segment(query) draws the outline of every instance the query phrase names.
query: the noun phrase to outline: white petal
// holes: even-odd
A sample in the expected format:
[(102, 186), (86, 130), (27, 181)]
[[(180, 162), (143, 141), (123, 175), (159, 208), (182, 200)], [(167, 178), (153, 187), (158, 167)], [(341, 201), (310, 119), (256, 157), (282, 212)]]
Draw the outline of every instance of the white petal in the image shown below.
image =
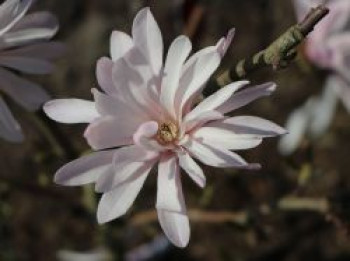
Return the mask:
[(253, 137), (241, 137), (242, 135), (237, 134), (230, 130), (226, 129), (211, 127), (202, 127), (194, 132), (193, 137), (201, 141), (206, 144), (209, 144), (230, 150), (243, 150), (253, 148), (261, 144), (263, 138)]
[(4, 100), (0, 97), (0, 136), (8, 141), (19, 143), (17, 142), (22, 142), (24, 138), (20, 126), (13, 116), (6, 104)]
[(188, 216), (184, 213), (171, 212), (166, 210), (158, 209), (157, 212), (159, 221), (162, 228), (164, 232), (168, 238), (175, 246), (183, 248), (187, 246), (190, 238), (190, 228)]
[(43, 108), (44, 112), (52, 119), (59, 122), (64, 123), (90, 123), (94, 120), (100, 116), (96, 110), (95, 103), (90, 101), (78, 99), (55, 99), (57, 100), (52, 100), (46, 103)]
[(210, 96), (208, 97), (195, 107), (191, 112), (187, 114), (184, 120), (185, 121), (193, 120), (194, 119), (204, 112), (215, 110), (218, 107), (227, 101), (236, 91), (250, 83), (248, 82), (250, 81), (237, 81), (239, 82), (234, 82), (222, 88)]
[[(191, 120), (187, 120), (187, 117), (183, 123), (181, 131), (186, 133), (205, 124), (206, 124), (211, 121), (214, 121), (219, 120), (224, 118), (224, 114), (223, 116), (220, 112), (214, 111), (204, 111), (204, 112), (200, 114), (195, 118)], [(185, 131), (182, 130), (184, 129)]]
[(132, 30), (132, 34), (134, 43), (143, 53), (149, 62), (152, 68), (155, 75), (159, 75), (162, 67), (163, 51), (163, 42), (161, 32), (149, 8), (144, 8), (139, 11), (134, 20)]
[(8, 0), (1, 4), (0, 9), (0, 35), (2, 35), (7, 31), (16, 23), (22, 18), (29, 8), (33, 1), (34, 0), (21, 0), (23, 1), (15, 0)]
[(328, 77), (325, 84), (323, 92), (319, 98), (311, 115), (310, 130), (311, 137), (317, 138), (324, 134), (328, 129), (332, 121), (335, 112), (338, 99), (336, 92), (334, 90), (334, 85), (337, 84), (337, 79), (332, 77)]
[(7, 56), (0, 56), (0, 65), (16, 70), (18, 70), (25, 73), (36, 74), (48, 74), (52, 72), (54, 68), (54, 65), (50, 62), (44, 60), (32, 58), (25, 57)]
[(113, 62), (112, 60), (106, 57), (102, 57), (97, 61), (96, 70), (96, 76), (99, 86), (109, 95), (118, 96), (118, 93), (119, 94), (117, 89), (114, 85), (112, 78), (112, 74)]
[(118, 147), (120, 146), (132, 144), (133, 143), (132, 136), (137, 129), (134, 123), (130, 121), (122, 122), (117, 118), (111, 116), (107, 116), (98, 119), (91, 123), (87, 128), (84, 133), (84, 137), (86, 138), (88, 143), (94, 150), (98, 150)]
[(113, 171), (112, 166), (112, 160), (114, 151), (104, 151), (98, 152), (82, 157), (67, 164), (58, 170), (55, 175), (55, 182), (62, 185), (71, 186), (83, 185), (89, 183), (96, 182), (98, 178), (102, 175), (106, 175)]
[(29, 57), (41, 59), (46, 60), (46, 59), (51, 60), (55, 59), (61, 56), (65, 53), (66, 49), (65, 44), (64, 44), (60, 42), (50, 41), (51, 42), (34, 43), (30, 45), (16, 48), (15, 49), (7, 50), (2, 52), (1, 56), (6, 56)]
[(186, 208), (183, 195), (180, 175), (179, 166), (175, 155), (165, 155), (161, 157), (158, 168), (157, 196), (156, 208), (159, 209), (176, 212), (185, 212)]
[(25, 79), (18, 76), (6, 70), (0, 68), (0, 80), (1, 78), (0, 86), (0, 90), (7, 94), (18, 103), (22, 106), (28, 110), (35, 110), (39, 108), (43, 103), (49, 100), (49, 96), (44, 89), (43, 89), (38, 85)]
[[(209, 79), (214, 72), (218, 67), (222, 58), (218, 52), (216, 47), (212, 47), (205, 52), (204, 52), (188, 66), (188, 69), (184, 70), (180, 80), (180, 85), (177, 93), (176, 102), (179, 106), (179, 111), (181, 112), (186, 103), (192, 98), (196, 96), (203, 89), (204, 85)], [(185, 64), (184, 68), (187, 66)], [(177, 114), (180, 115), (181, 113)]]
[(300, 108), (298, 108), (291, 113), (288, 118), (285, 127), (289, 134), (284, 135), (281, 139), (279, 143), (279, 151), (284, 155), (288, 155), (294, 152), (298, 147), (303, 138), (306, 133), (307, 129), (309, 128), (311, 111), (313, 110), (314, 105), (316, 101), (315, 98), (310, 98), (305, 105)]
[(131, 37), (125, 33), (120, 31), (113, 31), (111, 37), (110, 47), (111, 57), (114, 62), (126, 54), (133, 46), (133, 41)]
[(139, 193), (152, 167), (151, 165), (148, 169), (145, 169), (143, 173), (139, 173), (139, 175), (133, 177), (128, 181), (123, 183), (116, 187), (111, 191), (104, 193), (99, 203), (97, 211), (97, 218), (99, 223), (105, 223), (117, 218), (125, 214), (128, 209), (129, 209)]
[(251, 102), (261, 97), (270, 95), (276, 88), (276, 85), (273, 83), (267, 83), (254, 87), (250, 87), (244, 90), (239, 92), (234, 95), (218, 108), (216, 109), (220, 112), (224, 114), (232, 111), (246, 105)]
[(232, 133), (243, 135), (247, 137), (271, 137), (279, 135), (286, 134), (287, 132), (285, 129), (276, 124), (272, 122), (258, 117), (250, 116), (237, 116), (235, 117), (227, 118), (221, 121), (217, 121), (210, 123), (205, 126), (210, 127), (215, 127), (224, 129), (234, 132)]
[(222, 57), (226, 54), (227, 51), (230, 46), (232, 41), (235, 34), (235, 28), (231, 28), (233, 29), (230, 29), (226, 37), (221, 40), (223, 41), (219, 41), (219, 43), (217, 45), (218, 50)]
[(202, 188), (204, 188), (206, 183), (206, 178), (201, 168), (190, 156), (187, 152), (179, 152), (178, 155), (179, 163), (180, 167), (184, 169), (189, 176), (190, 176), (192, 180)]
[(134, 175), (138, 176), (151, 166), (153, 166), (159, 154), (147, 151), (143, 149), (138, 146), (129, 146), (118, 149), (115, 153), (113, 159), (114, 172), (107, 176), (101, 176), (96, 185), (96, 191), (101, 192), (106, 192), (110, 190), (128, 180), (133, 178)]
[(241, 157), (237, 154), (228, 150), (222, 148), (211, 146), (213, 145), (204, 144), (194, 139), (189, 139), (187, 143), (182, 145), (190, 152), (190, 154), (202, 162), (203, 164), (216, 167), (224, 168), (228, 167), (245, 168), (256, 168), (259, 167), (255, 164), (249, 164)]
[(175, 111), (175, 96), (179, 83), (182, 68), (183, 64), (191, 51), (192, 47), (191, 43), (188, 37), (184, 36), (178, 36), (172, 43), (169, 49), (164, 69), (164, 75), (162, 83), (160, 101), (169, 114), (175, 118), (176, 118)]

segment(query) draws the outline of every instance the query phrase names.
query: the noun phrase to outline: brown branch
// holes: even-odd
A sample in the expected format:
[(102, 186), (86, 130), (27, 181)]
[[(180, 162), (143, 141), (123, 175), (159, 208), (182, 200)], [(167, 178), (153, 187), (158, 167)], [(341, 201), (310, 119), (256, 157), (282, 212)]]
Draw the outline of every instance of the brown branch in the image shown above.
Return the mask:
[(228, 70), (221, 74), (216, 80), (217, 84), (220, 86), (224, 86), (235, 80), (241, 79), (245, 77), (249, 74), (259, 69), (266, 67), (270, 67), (276, 70), (284, 68), (295, 58), (297, 53), (296, 48), (299, 44), (303, 42), (306, 37), (323, 18), (329, 13), (329, 9), (325, 5), (321, 5), (315, 8), (312, 8), (303, 20), (303, 21), (291, 27), (268, 47), (264, 50), (247, 59), (243, 59), (237, 63), (235, 67)]
[[(263, 215), (267, 215), (271, 213), (273, 207), (268, 204), (263, 204), (258, 207), (257, 212), (253, 212), (248, 210), (244, 210), (235, 212), (231, 211), (203, 211), (195, 209), (189, 210), (188, 213), (191, 222), (219, 224), (224, 223), (233, 223), (240, 226), (246, 226), (250, 220), (255, 217), (251, 216), (255, 213), (259, 213)], [(319, 213), (326, 216), (330, 210), (330, 203), (328, 199), (324, 198), (301, 198), (288, 196), (279, 200), (275, 206), (275, 208), (283, 211), (310, 211)], [(155, 222), (157, 221), (157, 212), (153, 210), (151, 211), (147, 211), (137, 214), (131, 218), (130, 224), (134, 226), (139, 226)]]

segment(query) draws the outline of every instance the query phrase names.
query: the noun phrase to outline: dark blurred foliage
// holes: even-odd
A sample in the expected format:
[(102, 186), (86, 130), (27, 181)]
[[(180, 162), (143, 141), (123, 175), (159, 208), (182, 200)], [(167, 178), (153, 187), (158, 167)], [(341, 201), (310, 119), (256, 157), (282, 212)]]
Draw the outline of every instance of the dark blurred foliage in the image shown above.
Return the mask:
[[(259, 148), (241, 153), (249, 162), (262, 162), (262, 171), (237, 171), (206, 168), (207, 187), (202, 191), (184, 176), (184, 189), (188, 208), (216, 211), (229, 211), (248, 210), (251, 215), (250, 222), (243, 226), (230, 223), (191, 222), (192, 235), (189, 246), (184, 250), (169, 246), (149, 260), (186, 260), (289, 261), (304, 260), (333, 261), (350, 260), (350, 245), (346, 233), (346, 223), (349, 218), (348, 189), (350, 183), (347, 163), (350, 152), (350, 133), (349, 116), (340, 108), (329, 132), (313, 145), (307, 142), (295, 153), (287, 158), (280, 156), (276, 148), (277, 139), (266, 140)], [(49, 121), (40, 113), (30, 114), (9, 101), (13, 111), (23, 127), (26, 138), (25, 143), (14, 145), (0, 140), (0, 260), (8, 261), (17, 260), (56, 260), (57, 251), (63, 249), (86, 251), (103, 246), (113, 253), (113, 260), (122, 260), (125, 255), (140, 246), (149, 243), (162, 233), (157, 221), (141, 226), (132, 225), (132, 217), (143, 211), (154, 208), (156, 185), (155, 175), (151, 175), (133, 207), (126, 216), (100, 227), (95, 218), (96, 203), (98, 199), (91, 187), (79, 188), (60, 187), (52, 183), (53, 175), (59, 167), (81, 154), (90, 151), (82, 135), (84, 125), (64, 126)], [(68, 47), (67, 55), (57, 64), (57, 70), (52, 76), (36, 78), (56, 98), (64, 97), (91, 98), (90, 88), (97, 86), (95, 75), (95, 64), (99, 57), (109, 55), (109, 35), (115, 29), (129, 32), (134, 15), (143, 6), (150, 5), (162, 31), (166, 45), (188, 26), (193, 10), (199, 7), (202, 13), (193, 33), (194, 49), (213, 44), (232, 27), (236, 27), (236, 36), (222, 65), (221, 70), (233, 65), (241, 58), (251, 55), (265, 47), (295, 21), (292, 5), (288, 0), (229, 0), (177, 1), (107, 0), (38, 0), (32, 10), (48, 10), (56, 14), (62, 27), (56, 38), (65, 42)], [(292, 109), (301, 104), (312, 94), (320, 90), (325, 73), (313, 70), (301, 55), (287, 69), (277, 72), (263, 69), (250, 77), (251, 82), (277, 81), (279, 87), (272, 97), (262, 99), (234, 113), (264, 117), (282, 125)], [(305, 197), (330, 197), (333, 207), (333, 218), (327, 221), (324, 215), (307, 211), (287, 212), (273, 209), (267, 215), (258, 211), (261, 204), (272, 204), (285, 195)], [(308, 178), (300, 183), (300, 177), (306, 165), (309, 170)]]

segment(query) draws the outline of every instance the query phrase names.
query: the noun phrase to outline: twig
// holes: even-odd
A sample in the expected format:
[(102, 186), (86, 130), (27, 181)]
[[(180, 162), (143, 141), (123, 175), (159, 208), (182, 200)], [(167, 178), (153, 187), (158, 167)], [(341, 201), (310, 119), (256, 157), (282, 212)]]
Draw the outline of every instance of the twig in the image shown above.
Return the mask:
[(329, 9), (324, 5), (319, 5), (318, 7), (312, 8), (303, 21), (291, 27), (268, 47), (264, 50), (259, 52), (250, 58), (239, 61), (235, 67), (226, 71), (219, 76), (216, 81), (219, 86), (224, 86), (235, 80), (244, 78), (248, 74), (265, 67), (272, 67), (273, 71), (284, 68), (295, 58), (297, 53), (296, 48), (325, 16), (329, 13)]
[[(231, 211), (203, 211), (195, 209), (189, 210), (188, 213), (191, 222), (206, 223), (216, 224), (225, 223), (233, 223), (240, 226), (246, 226), (250, 220), (255, 217), (253, 215), (257, 213), (264, 215), (270, 214), (273, 207), (269, 204), (263, 204), (258, 207), (257, 211), (245, 210), (235, 212)], [(330, 204), (328, 199), (324, 198), (301, 198), (288, 196), (279, 200), (275, 206), (275, 208), (283, 211), (311, 211), (326, 215), (330, 210)], [(153, 210), (139, 213), (132, 218), (130, 223), (135, 226), (139, 226), (154, 222), (157, 220), (157, 212)]]

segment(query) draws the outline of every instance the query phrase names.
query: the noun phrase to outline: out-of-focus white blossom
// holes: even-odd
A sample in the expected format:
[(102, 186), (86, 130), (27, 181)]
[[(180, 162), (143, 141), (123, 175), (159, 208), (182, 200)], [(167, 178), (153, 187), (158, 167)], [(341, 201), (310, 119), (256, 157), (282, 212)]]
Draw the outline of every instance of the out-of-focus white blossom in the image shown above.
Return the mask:
[(0, 7), (0, 136), (8, 141), (19, 142), (23, 140), (23, 136), (19, 124), (14, 118), (1, 95), (4, 94), (26, 109), (32, 111), (38, 109), (43, 103), (49, 99), (48, 94), (38, 85), (21, 77), (18, 73), (37, 74), (46, 74), (51, 73), (54, 67), (51, 61), (59, 56), (63, 53), (64, 48), (62, 44), (57, 42), (48, 42), (56, 33), (59, 27), (56, 17), (50, 13), (46, 12), (36, 12), (31, 14), (25, 15), (34, 0), (6, 0)]
[(190, 230), (184, 197), (182, 191), (180, 168), (184, 170), (194, 182), (201, 187), (205, 186), (206, 180), (202, 169), (194, 159), (210, 166), (224, 168), (230, 167), (256, 169), (260, 165), (248, 163), (232, 150), (244, 150), (258, 146), (263, 138), (284, 134), (284, 129), (269, 121), (254, 116), (244, 116), (228, 117), (226, 114), (247, 104), (258, 98), (270, 95), (275, 89), (275, 84), (269, 83), (240, 90), (250, 84), (246, 81), (235, 82), (224, 87), (195, 106), (196, 99), (201, 93), (206, 83), (217, 68), (233, 37), (233, 29), (215, 45), (203, 49), (188, 58), (192, 48), (190, 40), (185, 36), (179, 36), (172, 42), (163, 65), (163, 42), (160, 30), (149, 8), (144, 8), (136, 15), (132, 29), (132, 37), (120, 31), (113, 31), (111, 39), (111, 59), (104, 57), (97, 62), (97, 79), (104, 92), (93, 89), (94, 101), (71, 99), (54, 100), (45, 104), (44, 109), (48, 116), (57, 121), (64, 123), (89, 123), (84, 135), (90, 145), (96, 152), (67, 164), (56, 173), (55, 179), (56, 183), (72, 186), (96, 182), (96, 191), (103, 193), (97, 212), (98, 223), (104, 223), (124, 215), (136, 198), (152, 168), (158, 165), (158, 177), (156, 206), (160, 225), (171, 242), (179, 247), (184, 247), (189, 243)]
[(330, 13), (318, 24), (313, 32), (308, 36), (305, 46), (305, 54), (310, 61), (320, 68), (329, 70), (330, 75), (326, 81), (323, 89), (323, 93), (316, 97), (311, 98), (301, 107), (297, 109), (292, 113), (287, 121), (287, 129), (289, 134), (281, 138), (280, 149), (283, 154), (289, 154), (295, 151), (304, 137), (308, 137), (312, 139), (318, 138), (328, 130), (336, 110), (337, 99), (341, 100), (347, 110), (350, 112), (350, 26), (350, 0), (331, 0), (327, 1), (321, 0), (294, 0), (297, 17), (300, 20), (304, 18), (311, 8), (321, 4), (325, 4), (330, 8)]

